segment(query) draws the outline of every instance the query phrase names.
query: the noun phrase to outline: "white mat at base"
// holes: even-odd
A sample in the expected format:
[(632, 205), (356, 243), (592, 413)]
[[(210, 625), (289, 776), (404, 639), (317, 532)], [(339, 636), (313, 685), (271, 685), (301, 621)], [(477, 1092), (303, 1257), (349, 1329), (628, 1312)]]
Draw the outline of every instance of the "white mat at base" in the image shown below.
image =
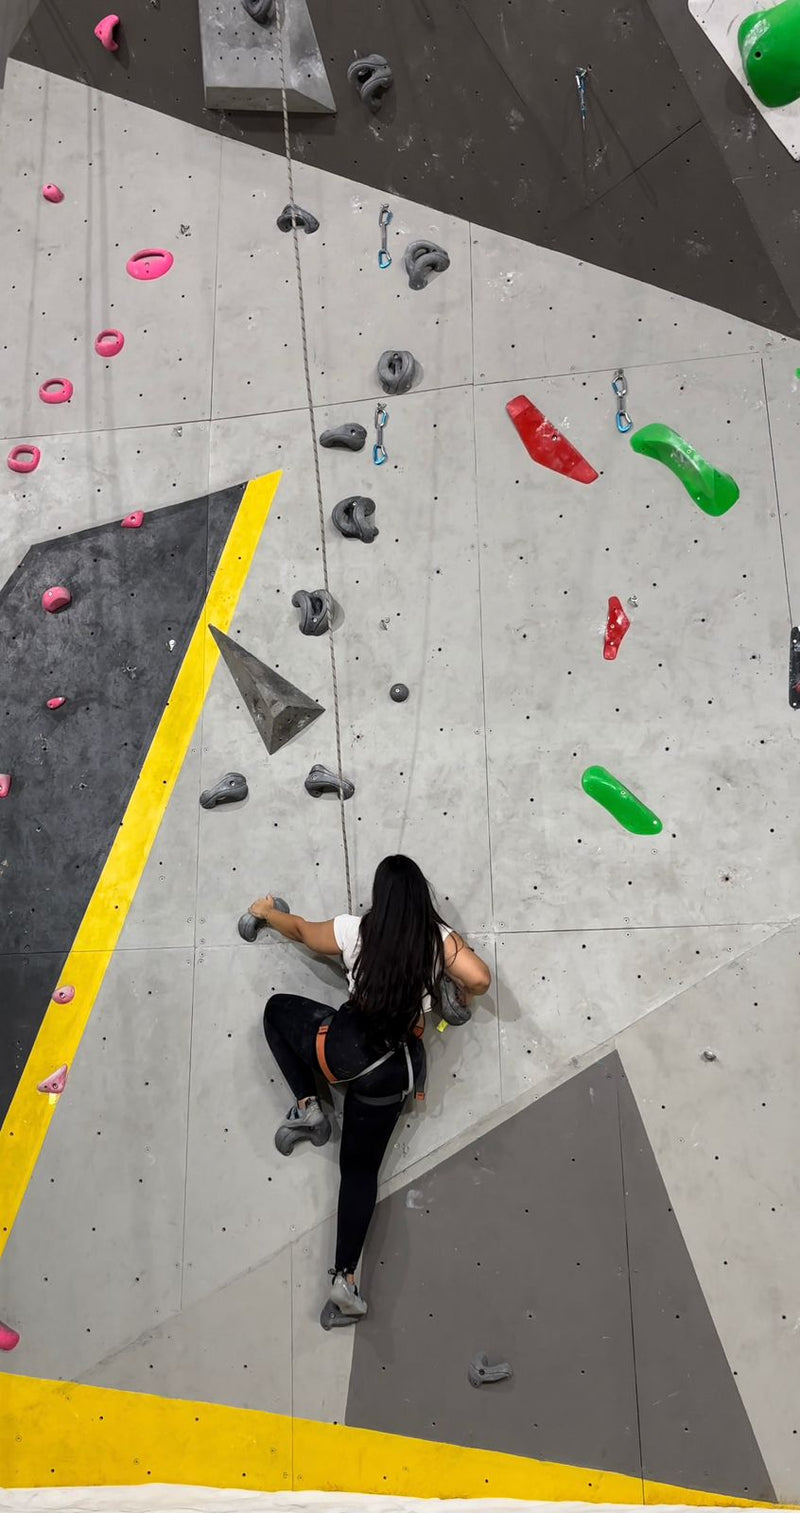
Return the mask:
[(793, 158), (800, 159), (800, 100), (778, 108), (765, 107), (755, 96), (747, 83), (742, 64), (737, 41), (738, 28), (744, 18), (754, 12), (767, 11), (773, 8), (775, 0), (688, 0), (689, 12), (705, 32), (712, 44), (745, 90), (753, 104)]
[[(507, 1499), (446, 1500), (340, 1493), (259, 1493), (159, 1484), (146, 1486), (55, 1488), (0, 1490), (0, 1513), (521, 1513), (521, 1509), (541, 1513), (630, 1513), (630, 1506), (579, 1502), (538, 1502)], [(654, 1504), (647, 1513), (690, 1513), (689, 1509), (677, 1504), (662, 1508)]]

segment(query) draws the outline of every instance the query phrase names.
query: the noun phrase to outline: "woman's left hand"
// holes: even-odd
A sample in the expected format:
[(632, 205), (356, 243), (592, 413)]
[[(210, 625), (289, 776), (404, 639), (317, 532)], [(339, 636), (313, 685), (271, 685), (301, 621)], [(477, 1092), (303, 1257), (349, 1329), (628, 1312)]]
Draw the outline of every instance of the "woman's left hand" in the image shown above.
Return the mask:
[(274, 899), (272, 895), (268, 895), (257, 900), (251, 904), (249, 912), (257, 918), (267, 920), (270, 910), (274, 909)]

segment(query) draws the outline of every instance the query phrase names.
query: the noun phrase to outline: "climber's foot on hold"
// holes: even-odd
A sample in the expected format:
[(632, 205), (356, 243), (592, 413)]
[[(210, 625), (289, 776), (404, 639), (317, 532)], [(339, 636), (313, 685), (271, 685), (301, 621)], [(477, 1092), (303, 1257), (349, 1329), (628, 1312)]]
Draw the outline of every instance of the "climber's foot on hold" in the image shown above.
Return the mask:
[(327, 1330), (356, 1323), (367, 1314), (368, 1308), (366, 1301), (362, 1298), (354, 1281), (342, 1272), (331, 1272), (332, 1282), (328, 1299), (322, 1311), (320, 1318), (321, 1327)]
[(312, 1097), (292, 1107), (275, 1133), (275, 1146), (282, 1155), (290, 1155), (295, 1145), (301, 1141), (308, 1140), (316, 1146), (322, 1146), (330, 1139), (331, 1131), (330, 1121), (321, 1108), (317, 1097)]

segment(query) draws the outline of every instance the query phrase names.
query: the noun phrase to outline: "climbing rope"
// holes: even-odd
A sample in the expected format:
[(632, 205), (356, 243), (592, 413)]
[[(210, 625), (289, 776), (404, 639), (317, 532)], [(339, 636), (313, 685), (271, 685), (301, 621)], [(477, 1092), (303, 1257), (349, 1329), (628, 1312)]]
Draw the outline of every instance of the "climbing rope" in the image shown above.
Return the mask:
[[(329, 583), (325, 522), (318, 448), (313, 404), (297, 218), (292, 214), (292, 226), (307, 403), (312, 443), (316, 484), (323, 579), (325, 592), (330, 594)], [(342, 767), (342, 753), (339, 697), (335, 650), (332, 623), (329, 618), (328, 632), (333, 694), (337, 770), (339, 782), (339, 803), (348, 911), (352, 913), (352, 888), (344, 803), (345, 783)], [(284, 44), (284, 0), (277, 0), (276, 14), (279, 45), (281, 92), (285, 154), (290, 204), (294, 208), (295, 203), (286, 82)]]

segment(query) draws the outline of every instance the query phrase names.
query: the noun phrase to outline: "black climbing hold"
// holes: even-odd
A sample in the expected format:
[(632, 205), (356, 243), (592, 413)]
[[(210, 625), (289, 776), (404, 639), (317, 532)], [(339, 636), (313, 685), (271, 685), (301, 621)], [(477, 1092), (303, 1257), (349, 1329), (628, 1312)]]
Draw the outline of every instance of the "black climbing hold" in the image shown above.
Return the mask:
[(375, 504), (372, 499), (362, 496), (352, 496), (337, 503), (332, 512), (332, 522), (343, 536), (357, 538), (366, 543), (372, 542), (379, 532), (377, 525), (373, 524), (371, 517), (375, 515)]
[(300, 623), (299, 628), (302, 634), (316, 636), (324, 634), (329, 628), (333, 618), (334, 606), (331, 595), (323, 589), (315, 591), (298, 590), (293, 594), (291, 604), (300, 611)]
[(320, 1323), (323, 1329), (327, 1331), (333, 1328), (353, 1325), (358, 1322), (358, 1315), (347, 1315), (342, 1312), (336, 1303), (329, 1300), (323, 1307), (320, 1317)]
[(366, 440), (366, 429), (358, 423), (345, 423), (337, 427), (324, 431), (320, 437), (320, 445), (327, 448), (343, 448), (356, 452), (362, 449)]
[(319, 229), (319, 221), (309, 212), (296, 205), (288, 203), (277, 219), (276, 224), (282, 232), (292, 231), (293, 221), (296, 221), (298, 228), (311, 235)]
[(210, 625), (209, 629), (236, 684), (269, 754), (273, 754), (325, 712), (324, 708), (215, 627)]
[(433, 242), (420, 240), (409, 244), (404, 255), (404, 263), (411, 289), (418, 290), (425, 288), (431, 274), (446, 271), (450, 265), (450, 259), (446, 251)]
[[(266, 926), (266, 921), (248, 911), (239, 918), (237, 927), (240, 937), (249, 943), (254, 942), (260, 929)], [(273, 899), (274, 907), (278, 912), (290, 913), (288, 904), (281, 898), (275, 896)]]
[(789, 702), (791, 707), (795, 709), (800, 708), (800, 628), (792, 626), (790, 640), (789, 681)]
[(416, 375), (417, 367), (415, 357), (408, 351), (402, 350), (388, 351), (382, 353), (378, 361), (377, 368), (378, 377), (382, 387), (387, 394), (396, 395), (406, 393), (411, 389)]
[(349, 65), (347, 73), (348, 82), (354, 83), (363, 101), (375, 112), (379, 111), (384, 96), (393, 84), (393, 72), (384, 56), (377, 54), (371, 54), (358, 59)]
[(212, 809), (218, 805), (244, 800), (248, 794), (248, 787), (246, 779), (241, 773), (229, 772), (222, 777), (218, 783), (202, 792), (199, 801), (201, 806), (206, 809)]
[(472, 1016), (472, 1009), (464, 1002), (458, 985), (446, 975), (442, 980), (441, 991), (441, 1018), (450, 1026), (460, 1026), (468, 1022)]
[(405, 684), (397, 683), (390, 687), (390, 697), (393, 701), (398, 703), (403, 702), (409, 697), (409, 689)]
[(264, 25), (273, 20), (275, 15), (275, 0), (241, 0), (244, 8), (250, 17), (259, 24)]
[[(340, 781), (338, 775), (320, 764), (314, 764), (305, 780), (305, 787), (308, 793), (316, 798), (330, 792), (340, 794)], [(345, 778), (341, 780), (341, 797), (346, 800), (352, 797), (355, 791), (354, 784)]]
[(501, 1362), (494, 1365), (489, 1364), (487, 1354), (478, 1352), (473, 1358), (468, 1367), (468, 1378), (471, 1385), (478, 1387), (490, 1383), (510, 1378), (514, 1375), (509, 1363)]

